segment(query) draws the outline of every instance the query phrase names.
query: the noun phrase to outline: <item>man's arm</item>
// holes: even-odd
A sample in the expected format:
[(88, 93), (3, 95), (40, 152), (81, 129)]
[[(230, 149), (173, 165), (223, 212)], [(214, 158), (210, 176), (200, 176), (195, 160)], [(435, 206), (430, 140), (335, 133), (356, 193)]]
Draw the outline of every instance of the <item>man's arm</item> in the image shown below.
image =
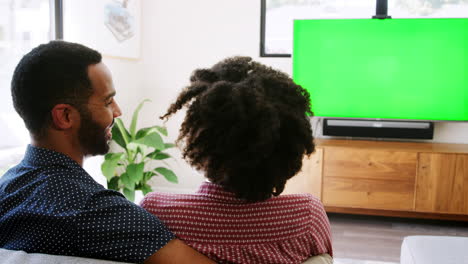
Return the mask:
[(155, 264), (162, 263), (166, 264), (187, 263), (215, 263), (215, 262), (193, 249), (180, 240), (178, 239), (173, 239), (167, 244), (147, 259), (145, 260), (144, 264)]

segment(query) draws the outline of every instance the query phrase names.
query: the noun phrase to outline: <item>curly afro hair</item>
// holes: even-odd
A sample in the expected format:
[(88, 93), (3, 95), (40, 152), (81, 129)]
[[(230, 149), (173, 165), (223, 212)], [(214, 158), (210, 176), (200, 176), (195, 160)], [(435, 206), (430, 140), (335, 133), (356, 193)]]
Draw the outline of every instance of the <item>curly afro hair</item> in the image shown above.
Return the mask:
[(231, 57), (220, 62), (209, 69), (196, 69), (190, 78), (191, 84), (183, 90), (162, 118), (167, 118), (185, 106), (188, 108), (185, 119), (182, 124), (178, 140), (183, 146), (183, 157), (194, 167), (205, 172), (208, 179), (212, 182), (220, 185), (227, 190), (235, 193), (237, 197), (250, 201), (261, 201), (280, 194), (284, 189), (286, 181), (295, 175), (301, 168), (304, 154), (309, 155), (315, 150), (309, 116), (313, 116), (310, 107), (309, 93), (299, 85), (295, 84), (288, 75), (256, 62), (248, 57)]

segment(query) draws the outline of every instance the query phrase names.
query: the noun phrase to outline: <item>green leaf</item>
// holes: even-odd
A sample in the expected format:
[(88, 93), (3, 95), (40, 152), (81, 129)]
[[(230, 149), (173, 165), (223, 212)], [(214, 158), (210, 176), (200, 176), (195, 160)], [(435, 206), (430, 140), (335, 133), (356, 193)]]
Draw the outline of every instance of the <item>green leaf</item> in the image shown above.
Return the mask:
[[(130, 141), (130, 135), (126, 128), (125, 127), (122, 120), (120, 118), (116, 118), (114, 128), (113, 126), (112, 133), (112, 137), (121, 147), (126, 148)], [(115, 135), (115, 139), (114, 137)]]
[(141, 144), (150, 147), (160, 150), (165, 148), (165, 146), (162, 138), (158, 133), (154, 132), (149, 134), (144, 137), (137, 140), (131, 143)]
[(164, 146), (165, 146), (164, 149), (174, 148), (176, 145), (172, 143), (165, 143)]
[(148, 157), (154, 160), (163, 160), (169, 158), (173, 157), (168, 154), (163, 152), (161, 152), (157, 150), (158, 151), (155, 151), (149, 154)]
[[(125, 142), (124, 137), (121, 131), (117, 125), (114, 125), (112, 128), (112, 140), (116, 142), (117, 144), (123, 148), (125, 148), (127, 143)], [(123, 134), (124, 133), (125, 133), (127, 138), (131, 137), (130, 136), (128, 133), (128, 131), (124, 128)]]
[(154, 133), (154, 132), (159, 133), (165, 136), (168, 136), (168, 133), (166, 128), (161, 126), (151, 126), (153, 127), (149, 127), (143, 128), (138, 130), (136, 134), (136, 139), (139, 139), (147, 135), (147, 134)]
[(173, 171), (163, 167), (159, 167), (155, 169), (155, 171), (164, 176), (167, 181), (174, 183), (178, 183), (178, 178)]
[(137, 132), (135, 139), (139, 139), (142, 138), (147, 135), (151, 133), (161, 133), (161, 131), (157, 128), (161, 128), (157, 126), (151, 126), (153, 127), (148, 127), (140, 129)]
[(149, 171), (147, 172), (144, 173), (143, 181), (141, 182), (145, 182), (145, 183), (152, 178), (152, 177), (157, 175), (156, 173), (152, 171)]
[(152, 132), (157, 130), (153, 127), (145, 127), (147, 128), (143, 128), (137, 131), (137, 133), (135, 139), (139, 139), (144, 137), (151, 132)]
[(149, 102), (150, 101), (149, 99), (145, 99), (138, 105), (133, 114), (131, 123), (130, 128), (130, 134), (133, 140), (136, 136), (136, 126), (138, 118), (139, 112), (140, 111), (142, 107), (145, 102)]
[(160, 133), (167, 137), (168, 135), (167, 128), (159, 126), (154, 126)]
[(135, 190), (131, 190), (124, 188), (123, 191), (124, 194), (127, 199), (133, 202), (135, 197)]
[(109, 153), (105, 155), (105, 160), (102, 164), (101, 166), (101, 170), (104, 175), (108, 181), (116, 174), (116, 169), (119, 165), (118, 164), (124, 155), (124, 153)]
[(135, 183), (131, 177), (130, 177), (128, 173), (124, 172), (120, 177), (120, 179), (125, 188), (130, 190), (134, 190), (135, 188)]
[(132, 187), (134, 190), (134, 186), (143, 179), (144, 163), (140, 163), (136, 164), (130, 164), (127, 168), (126, 172), (130, 179), (133, 184), (133, 187)]
[(141, 189), (143, 193), (143, 195), (145, 195), (150, 192), (152, 192), (152, 188), (147, 184), (143, 184), (141, 187)]
[(109, 189), (118, 191), (119, 189), (119, 179), (121, 179), (117, 176), (112, 177), (110, 180), (107, 181), (107, 188)]

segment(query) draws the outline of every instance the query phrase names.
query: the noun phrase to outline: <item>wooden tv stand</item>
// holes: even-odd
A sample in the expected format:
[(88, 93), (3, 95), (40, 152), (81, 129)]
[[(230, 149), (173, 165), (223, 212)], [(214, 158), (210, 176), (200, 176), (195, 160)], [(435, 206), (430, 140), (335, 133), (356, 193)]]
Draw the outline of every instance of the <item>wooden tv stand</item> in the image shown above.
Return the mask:
[(308, 158), (304, 159), (302, 171), (288, 182), (284, 193), (310, 193), (320, 198), (328, 212), (380, 215), (388, 216), (442, 219), (468, 221), (468, 144), (416, 143), (348, 140), (334, 140), (316, 139), (316, 152)]

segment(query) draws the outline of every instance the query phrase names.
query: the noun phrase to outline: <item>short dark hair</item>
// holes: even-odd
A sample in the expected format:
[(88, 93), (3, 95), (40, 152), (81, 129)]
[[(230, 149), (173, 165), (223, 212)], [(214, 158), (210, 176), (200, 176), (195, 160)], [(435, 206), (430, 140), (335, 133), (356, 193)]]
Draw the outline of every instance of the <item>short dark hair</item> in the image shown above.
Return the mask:
[(194, 167), (205, 171), (207, 178), (212, 182), (218, 184), (235, 193), (237, 197), (252, 201), (261, 201), (280, 194), (284, 189), (285, 183), (301, 169), (304, 154), (309, 155), (315, 150), (310, 121), (307, 115), (312, 116), (310, 105), (309, 93), (295, 82), (286, 74), (256, 62), (248, 57), (234, 57), (223, 60), (209, 69), (196, 69), (191, 77), (191, 84), (183, 90), (162, 118), (168, 117), (186, 105), (188, 109), (180, 130), (178, 141), (183, 143), (183, 157)]
[(45, 128), (50, 124), (51, 118), (51, 111), (54, 106), (61, 103), (65, 103), (70, 104), (80, 109), (88, 100), (93, 91), (87, 70), (89, 65), (100, 63), (102, 58), (100, 53), (83, 45), (62, 41), (52, 41), (48, 43), (40, 45), (32, 50), (21, 59), (14, 72), (11, 84), (11, 92), (15, 109), (24, 121), (27, 128), (33, 136), (38, 137), (42, 136)]

